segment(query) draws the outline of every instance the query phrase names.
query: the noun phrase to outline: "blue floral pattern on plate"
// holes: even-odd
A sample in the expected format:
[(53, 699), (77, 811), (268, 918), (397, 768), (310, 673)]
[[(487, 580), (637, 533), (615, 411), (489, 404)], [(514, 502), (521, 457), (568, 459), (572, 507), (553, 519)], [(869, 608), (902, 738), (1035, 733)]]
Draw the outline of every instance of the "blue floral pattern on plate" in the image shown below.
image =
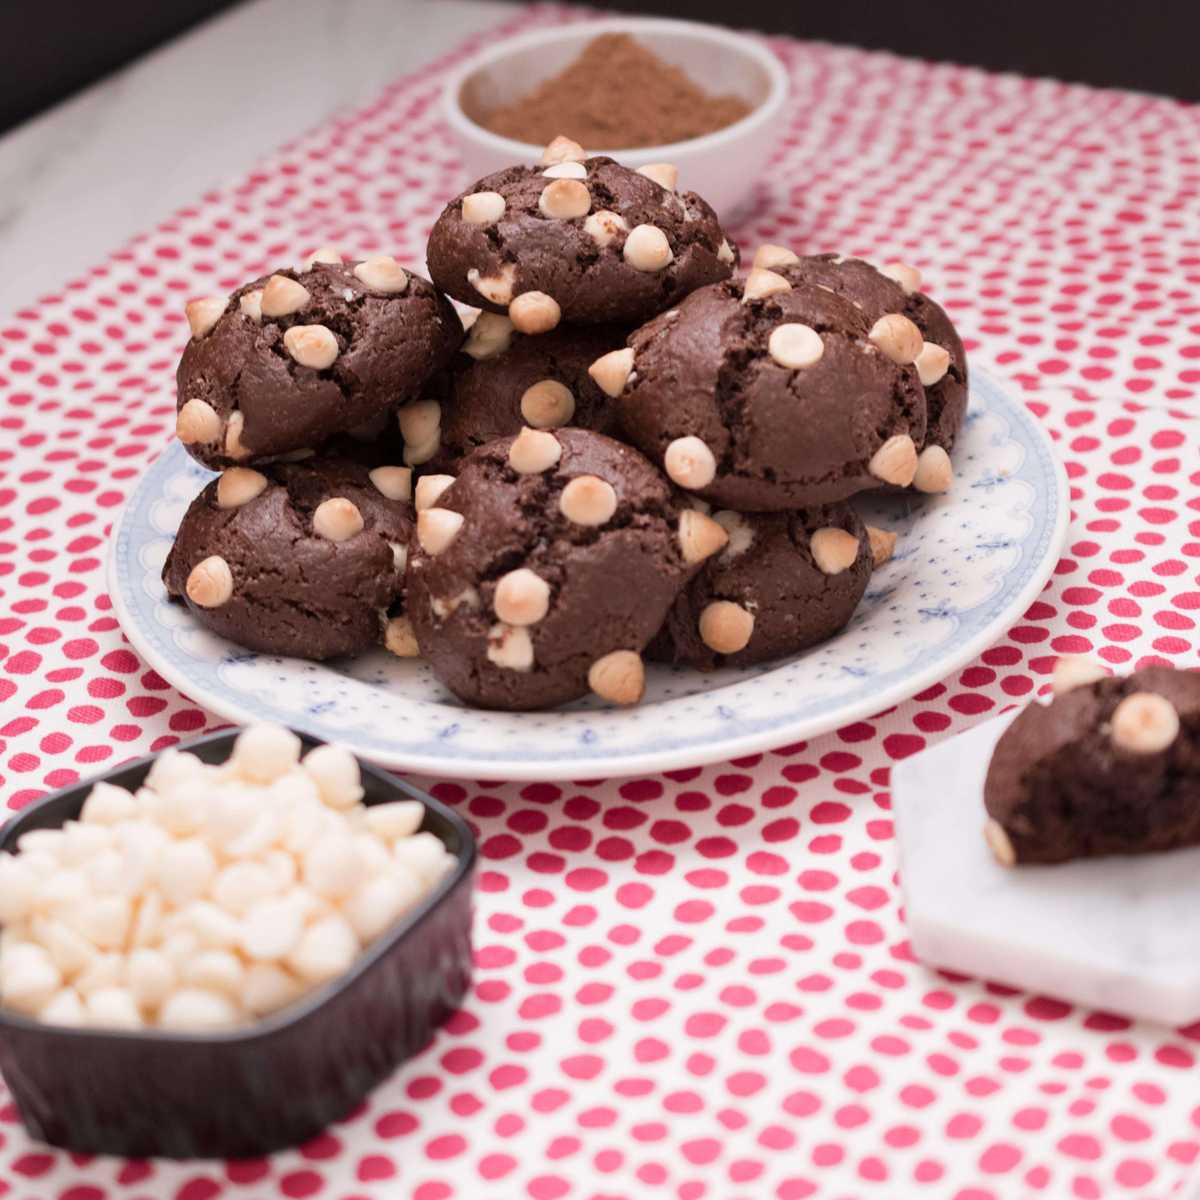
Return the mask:
[(202, 630), (184, 607), (169, 603), (160, 580), (161, 567), (186, 506), (210, 476), (174, 442), (147, 470), (120, 516), (110, 545), (109, 584), (118, 617), (130, 641), (156, 671), (195, 700), (234, 722), (272, 719), (340, 743), (381, 764), (446, 777), (526, 779), (587, 778), (649, 772), (728, 759), (814, 736), (892, 706), (969, 662), (998, 637), (1035, 599), (1060, 556), (1069, 517), (1066, 478), (1043, 429), (997, 382), (976, 371), (966, 425), (954, 457), (957, 477), (951, 493), (941, 497), (870, 497), (859, 505), (869, 522), (899, 533), (896, 556), (876, 574), (854, 619), (840, 637), (793, 658), (753, 668), (709, 673), (651, 666), (643, 705), (620, 711), (587, 699), (553, 712), (510, 714), (464, 708), (438, 684), (425, 664), (376, 652), (353, 661), (318, 664), (248, 652)]

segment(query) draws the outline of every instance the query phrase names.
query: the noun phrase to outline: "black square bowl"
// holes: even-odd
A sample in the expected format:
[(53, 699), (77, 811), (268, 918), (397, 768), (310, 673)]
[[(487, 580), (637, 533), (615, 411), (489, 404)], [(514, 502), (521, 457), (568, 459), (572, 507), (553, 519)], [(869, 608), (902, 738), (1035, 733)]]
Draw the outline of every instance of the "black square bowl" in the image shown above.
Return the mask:
[[(459, 1005), (469, 985), (471, 969), (471, 894), (476, 850), (472, 833), (459, 815), (430, 796), (373, 767), (360, 763), (366, 805), (412, 797), (426, 806), (421, 829), (435, 834), (456, 858), (456, 866), (422, 902), (366, 948), (350, 971), (268, 1018), (229, 1032), (188, 1034), (160, 1031), (111, 1032), (50, 1026), (0, 1008), (0, 1068), (30, 1135), (73, 1151), (136, 1157), (255, 1157), (306, 1140), (353, 1109), (397, 1065), (426, 1046), (437, 1026)], [(142, 784), (156, 756), (147, 757), (58, 792), (23, 810), (0, 831), (0, 851), (12, 852), (21, 835), (34, 829), (55, 828), (78, 816), (91, 786), (102, 780), (133, 790)], [(239, 730), (211, 734), (181, 746), (209, 764), (226, 761)], [(306, 751), (319, 743), (301, 735)]]

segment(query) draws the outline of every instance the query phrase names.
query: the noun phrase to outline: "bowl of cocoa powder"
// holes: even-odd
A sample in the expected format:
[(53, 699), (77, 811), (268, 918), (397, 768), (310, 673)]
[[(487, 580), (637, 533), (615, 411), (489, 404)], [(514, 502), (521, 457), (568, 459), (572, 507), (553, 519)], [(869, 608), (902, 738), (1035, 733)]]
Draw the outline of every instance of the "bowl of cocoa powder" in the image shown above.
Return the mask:
[(728, 222), (748, 200), (782, 130), (789, 82), (783, 65), (763, 42), (713, 26), (677, 20), (625, 18), (574, 23), (499, 41), (464, 63), (449, 79), (443, 97), (444, 112), (470, 181), (516, 163), (537, 161), (544, 146), (560, 134), (579, 142), (591, 154), (606, 154), (634, 168), (664, 161), (679, 167), (679, 190), (698, 192)]

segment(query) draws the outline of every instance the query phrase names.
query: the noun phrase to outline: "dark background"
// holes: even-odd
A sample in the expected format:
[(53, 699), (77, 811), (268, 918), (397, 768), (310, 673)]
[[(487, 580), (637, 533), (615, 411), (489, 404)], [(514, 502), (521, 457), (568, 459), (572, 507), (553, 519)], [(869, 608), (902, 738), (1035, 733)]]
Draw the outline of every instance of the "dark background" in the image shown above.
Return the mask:
[[(889, 50), (906, 55), (976, 64), (1000, 70), (1151, 91), (1200, 101), (1200, 2), (1193, 0), (925, 0), (662, 0), (642, 5), (594, 0), (594, 7), (644, 14), (658, 13)], [(232, 0), (0, 0), (0, 130), (18, 123), (205, 18), (233, 6)], [(426, 0), (426, 20), (437, 20), (437, 0)]]

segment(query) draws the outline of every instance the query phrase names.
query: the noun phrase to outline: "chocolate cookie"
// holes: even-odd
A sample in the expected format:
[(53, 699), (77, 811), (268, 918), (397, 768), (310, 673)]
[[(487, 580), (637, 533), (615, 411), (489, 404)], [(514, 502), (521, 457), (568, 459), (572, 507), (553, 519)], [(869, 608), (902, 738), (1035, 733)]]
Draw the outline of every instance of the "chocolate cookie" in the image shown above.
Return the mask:
[(596, 433), (571, 428), (554, 432), (525, 429), (517, 436), (482, 446), (463, 461), (457, 480), (427, 484), (429, 496), (417, 495), (417, 534), (408, 566), (408, 612), (422, 651), (439, 679), (462, 700), (483, 707), (515, 710), (553, 707), (591, 691), (620, 705), (639, 701), (645, 679), (641, 656), (693, 569), (725, 542), (724, 530), (699, 512), (680, 512), (667, 482), (637, 451)]
[(714, 520), (726, 530), (729, 540), (721, 552), (710, 557), (673, 606), (662, 629), (646, 656), (706, 670), (721, 666), (745, 666), (793, 654), (833, 636), (847, 624), (864, 593), (873, 568), (872, 545), (862, 521), (846, 504), (785, 513), (740, 514), (729, 510), (714, 512)]
[[(452, 472), (459, 460), (479, 446), (517, 433), (525, 426), (546, 430), (568, 425), (619, 437), (620, 431), (613, 403), (588, 374), (591, 363), (600, 355), (624, 345), (629, 329), (614, 326), (562, 327), (536, 338), (513, 331), (506, 348), (490, 351), (496, 342), (473, 342), (468, 332), (467, 352), (458, 356), (449, 371), (443, 395), (431, 394), (440, 401), (440, 447), (433, 464)], [(503, 322), (507, 319), (486, 313), (490, 321)]]
[(664, 310), (700, 286), (729, 277), (738, 261), (711, 208), (698, 195), (675, 191), (675, 169), (664, 164), (633, 171), (606, 157), (586, 158), (578, 144), (556, 138), (538, 166), (514, 166), (480, 180), (446, 207), (433, 228), (427, 249), (430, 274), (439, 287), (461, 301), (507, 315), (522, 332), (542, 334), (558, 324), (624, 323), (633, 326)]
[(252, 650), (319, 660), (361, 652), (385, 637), (398, 653), (415, 653), (402, 618), (396, 629), (388, 629), (387, 615), (402, 599), (407, 549), (413, 526), (411, 471), (390, 465), (374, 469), (340, 458), (316, 458), (303, 462), (274, 464), (259, 470), (232, 467), (210, 482), (188, 508), (162, 572), (169, 597), (187, 604), (199, 621), (214, 632)]
[(426, 281), (403, 270), (392, 258), (378, 257), (361, 262), (315, 261), (305, 270), (285, 269), (241, 287), (230, 296), (191, 301), (187, 308), (192, 334), (177, 370), (177, 434), (192, 455), (209, 467), (256, 464), (295, 452), (317, 449), (335, 434), (369, 425), (419, 392), (432, 373), (448, 363), (464, 337), (460, 321), (451, 304)]
[[(905, 263), (892, 262), (879, 269), (862, 260), (830, 254), (799, 257), (784, 247), (761, 246), (754, 259), (754, 269), (772, 271), (792, 283), (803, 282), (827, 287), (856, 304), (872, 324), (896, 313), (913, 321), (925, 343), (915, 363), (925, 389), (929, 416), (924, 449), (931, 446), (952, 450), (965, 416), (968, 396), (968, 367), (963, 343), (945, 311), (920, 290), (921, 273)], [(944, 456), (934, 453), (926, 456), (918, 472), (917, 483), (939, 484)], [(946, 490), (939, 486), (927, 490)]]
[(615, 400), (627, 436), (680, 486), (716, 504), (742, 511), (779, 511), (833, 502), (885, 483), (908, 487), (917, 472), (917, 450), (926, 433), (926, 401), (913, 361), (921, 345), (920, 335), (906, 320), (917, 347), (890, 328), (878, 329), (848, 300), (816, 285), (764, 280), (758, 271), (743, 286), (732, 280), (704, 288), (634, 332), (627, 348), (603, 357), (591, 366), (593, 377)]
[(984, 831), (991, 848), (1001, 864), (1060, 862), (1080, 857), (1155, 852), (1200, 842), (1200, 673), (1150, 666), (1125, 677), (1109, 677), (1100, 665), (1081, 658), (1060, 658), (1054, 674), (1054, 697), (1051, 705), (1031, 704), (1012, 722), (996, 746), (986, 779), (985, 804), (990, 818)]

